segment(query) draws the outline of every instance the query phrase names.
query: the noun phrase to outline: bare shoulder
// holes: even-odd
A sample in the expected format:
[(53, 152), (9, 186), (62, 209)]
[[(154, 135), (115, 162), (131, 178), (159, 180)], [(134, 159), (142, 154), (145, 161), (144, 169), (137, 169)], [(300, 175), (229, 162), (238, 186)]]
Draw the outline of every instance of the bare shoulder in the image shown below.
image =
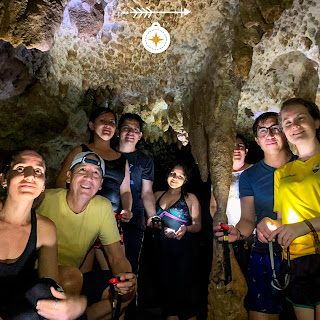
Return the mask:
[(187, 195), (189, 196), (186, 198), (193, 202), (198, 202), (198, 200), (196, 196), (192, 193), (188, 193)]
[(158, 200), (159, 198), (165, 191), (158, 191), (154, 193), (155, 200)]
[(81, 152), (82, 152), (82, 148), (81, 146), (77, 146), (75, 147), (69, 152), (68, 157), (70, 156), (74, 156), (73, 157), (77, 154)]

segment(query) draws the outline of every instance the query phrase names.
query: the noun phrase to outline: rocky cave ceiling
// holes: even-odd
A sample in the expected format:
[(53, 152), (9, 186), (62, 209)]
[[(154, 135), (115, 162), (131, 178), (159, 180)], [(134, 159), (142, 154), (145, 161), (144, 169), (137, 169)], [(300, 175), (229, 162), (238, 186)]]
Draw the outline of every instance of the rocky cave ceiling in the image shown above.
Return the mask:
[[(146, 1), (88, 0), (5, 0), (0, 2), (0, 130), (0, 149), (9, 150), (24, 146), (40, 148), (49, 160), (49, 166), (54, 170), (58, 170), (65, 156), (73, 146), (86, 141), (88, 115), (95, 105), (109, 106), (119, 113), (126, 112), (138, 112), (146, 123), (144, 134), (146, 140), (152, 142), (162, 138), (168, 142), (191, 143), (193, 153), (199, 165), (202, 178), (206, 179), (209, 172), (213, 173), (216, 162), (214, 158), (217, 152), (231, 152), (234, 130), (250, 137), (252, 123), (257, 115), (268, 110), (278, 110), (281, 101), (294, 96), (300, 96), (320, 103), (319, 86), (319, 42), (320, 0), (220, 0)], [(153, 54), (145, 50), (141, 42), (142, 33), (156, 21), (170, 33), (171, 43), (165, 53)], [(157, 14), (147, 18), (122, 13), (133, 8), (147, 8), (156, 11), (175, 11), (186, 8), (191, 12), (187, 15), (171, 14)]]

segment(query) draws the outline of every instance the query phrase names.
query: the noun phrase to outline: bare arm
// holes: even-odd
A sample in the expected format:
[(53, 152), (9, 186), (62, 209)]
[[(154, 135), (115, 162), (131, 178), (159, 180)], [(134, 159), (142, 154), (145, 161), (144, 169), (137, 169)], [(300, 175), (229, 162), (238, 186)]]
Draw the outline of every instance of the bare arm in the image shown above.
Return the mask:
[(57, 243), (56, 228), (53, 222), (47, 218), (39, 215), (37, 215), (38, 225), (38, 230), (37, 232), (39, 248), (39, 258), (38, 273), (40, 278), (50, 278), (57, 282), (59, 282), (57, 257), (58, 253), (57, 248)]
[(56, 181), (56, 187), (59, 188), (66, 188), (66, 186), (67, 172), (68, 172), (73, 160), (76, 155), (82, 151), (82, 147), (80, 146), (76, 146), (78, 147), (73, 148), (67, 156), (63, 163), (62, 167)]
[(120, 193), (122, 208), (123, 208), (122, 212), (121, 212), (123, 216), (122, 221), (125, 222), (129, 222), (132, 217), (132, 211), (131, 213), (132, 205), (132, 196), (130, 186), (130, 177), (128, 161), (126, 161), (125, 174), (125, 176), (122, 183), (120, 187)]
[(187, 198), (186, 199), (187, 204), (188, 206), (192, 221), (192, 223), (190, 226), (182, 225), (176, 233), (175, 237), (178, 241), (179, 240), (183, 237), (186, 232), (190, 232), (195, 233), (200, 231), (201, 229), (201, 210), (199, 202), (195, 195), (189, 193)]
[(194, 194), (188, 194), (187, 202), (190, 201), (190, 205), (189, 207), (190, 213), (192, 220), (192, 225), (188, 226), (187, 227), (187, 231), (195, 233), (200, 231), (201, 229), (201, 209), (200, 204), (197, 198)]
[[(311, 232), (311, 230), (307, 224), (303, 221), (299, 222), (290, 224), (284, 224), (279, 226), (276, 230), (272, 232), (268, 239), (270, 241), (272, 241), (278, 234), (278, 243), (283, 246), (284, 246), (284, 249), (288, 249), (287, 248), (296, 238), (307, 234)], [(315, 230), (318, 231), (320, 230), (320, 217), (316, 217), (316, 218), (307, 219), (312, 225)], [(281, 211), (278, 211), (278, 222), (280, 217), (281, 219)], [(319, 247), (318, 250), (320, 249)]]
[(155, 199), (152, 188), (153, 184), (153, 182), (149, 180), (142, 179), (142, 184), (141, 199), (144, 207), (147, 214), (148, 218), (152, 217), (156, 215), (155, 203)]
[(240, 230), (241, 234), (242, 234), (248, 237), (249, 236), (253, 233), (255, 226), (255, 215), (254, 200), (254, 196), (246, 196), (248, 197), (244, 197), (240, 198), (241, 208), (241, 217), (239, 222), (237, 223), (236, 228)]
[(320, 231), (320, 217), (316, 217), (316, 218), (309, 219), (310, 222), (313, 226), (316, 231)]
[(217, 208), (217, 204), (215, 198), (213, 194), (213, 192), (211, 192), (210, 205), (210, 213), (213, 219), (215, 212), (216, 214)]
[[(120, 280), (127, 280), (126, 282), (117, 284), (116, 289), (124, 294), (128, 294), (129, 296), (133, 298), (134, 293), (136, 289), (136, 276), (132, 272), (131, 266), (124, 253), (124, 249), (121, 245), (119, 241), (108, 245), (104, 245), (105, 251), (109, 259), (111, 269), (114, 276), (120, 276)], [(126, 299), (129, 297), (127, 295)]]
[(104, 248), (109, 260), (112, 271), (112, 273), (116, 276), (120, 273), (132, 272), (131, 271), (131, 266), (129, 262), (125, 256), (123, 248), (120, 243), (119, 241), (108, 245), (104, 245)]
[[(229, 242), (233, 242), (240, 239), (241, 235), (243, 235), (247, 237), (251, 235), (255, 227), (255, 215), (254, 200), (254, 196), (249, 196), (240, 198), (241, 208), (241, 216), (240, 220), (235, 227), (229, 224)], [(224, 237), (224, 233), (220, 230), (221, 226), (221, 222), (216, 225), (212, 227), (215, 232), (215, 235), (219, 241), (223, 241)]]
[[(165, 191), (156, 191), (158, 192), (154, 193), (154, 198), (156, 202), (159, 198)], [(149, 227), (153, 227), (152, 222), (152, 220), (153, 216), (148, 216), (147, 222), (147, 226)], [(158, 223), (156, 227), (156, 228), (161, 229), (161, 222), (160, 224)], [(155, 211), (155, 216), (156, 214), (156, 209)]]
[[(52, 279), (58, 283), (57, 247), (56, 229), (53, 222), (47, 218), (39, 215), (37, 215), (38, 221), (38, 242), (40, 247), (39, 252), (39, 261), (38, 272), (40, 278), (47, 277)], [(37, 310), (38, 314), (50, 320), (69, 320), (77, 318), (84, 312), (87, 305), (87, 299), (84, 297), (76, 296), (72, 297), (68, 297), (63, 293), (59, 292), (53, 288), (50, 289), (54, 297), (60, 299), (57, 305), (57, 308), (53, 309), (53, 300), (39, 300), (37, 303)]]

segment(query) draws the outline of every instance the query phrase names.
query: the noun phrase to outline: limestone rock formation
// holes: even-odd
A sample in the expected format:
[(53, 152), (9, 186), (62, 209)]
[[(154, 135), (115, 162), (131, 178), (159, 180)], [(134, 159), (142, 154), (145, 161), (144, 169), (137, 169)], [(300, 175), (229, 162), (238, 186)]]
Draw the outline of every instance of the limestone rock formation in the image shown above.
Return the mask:
[(319, 37), (317, 31), (319, 27), (320, 17), (320, 3), (317, 1), (294, 1), (291, 7), (284, 11), (277, 21), (274, 24), (274, 28), (265, 33), (260, 42), (253, 49), (252, 65), (248, 79), (242, 89), (239, 105), (237, 124), (238, 130), (248, 136), (252, 134), (250, 128), (254, 120), (253, 118), (257, 116), (261, 113), (269, 110), (278, 111), (281, 103), (287, 99), (293, 97), (301, 97), (315, 101), (319, 104), (320, 100), (319, 91)]
[(0, 2), (0, 38), (11, 43), (12, 45), (16, 46), (22, 43), (28, 48), (37, 48), (41, 50), (49, 50), (53, 44), (54, 34), (58, 29), (61, 22), (63, 11), (63, 0), (5, 0)]
[(47, 55), (37, 50), (27, 50), (23, 45), (19, 45), (17, 48), (13, 48), (11, 44), (0, 39), (0, 100), (5, 100), (23, 93), (26, 89), (28, 87), (40, 80), (46, 78), (47, 74)]

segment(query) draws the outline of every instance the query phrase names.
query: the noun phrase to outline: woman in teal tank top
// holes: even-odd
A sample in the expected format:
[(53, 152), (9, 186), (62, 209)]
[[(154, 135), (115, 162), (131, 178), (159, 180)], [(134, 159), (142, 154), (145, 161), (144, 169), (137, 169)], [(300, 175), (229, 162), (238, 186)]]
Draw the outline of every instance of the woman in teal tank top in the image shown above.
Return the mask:
[(160, 255), (161, 267), (159, 271), (161, 275), (161, 300), (163, 316), (167, 319), (190, 319), (196, 316), (196, 306), (192, 298), (196, 296), (193, 278), (195, 275), (195, 267), (194, 244), (193, 233), (199, 232), (201, 228), (201, 212), (200, 205), (195, 195), (186, 192), (186, 183), (188, 179), (188, 174), (186, 169), (180, 165), (175, 165), (169, 172), (167, 179), (168, 187), (168, 191), (160, 191), (155, 193), (157, 215), (161, 218), (164, 232), (158, 243), (159, 245), (158, 251)]

